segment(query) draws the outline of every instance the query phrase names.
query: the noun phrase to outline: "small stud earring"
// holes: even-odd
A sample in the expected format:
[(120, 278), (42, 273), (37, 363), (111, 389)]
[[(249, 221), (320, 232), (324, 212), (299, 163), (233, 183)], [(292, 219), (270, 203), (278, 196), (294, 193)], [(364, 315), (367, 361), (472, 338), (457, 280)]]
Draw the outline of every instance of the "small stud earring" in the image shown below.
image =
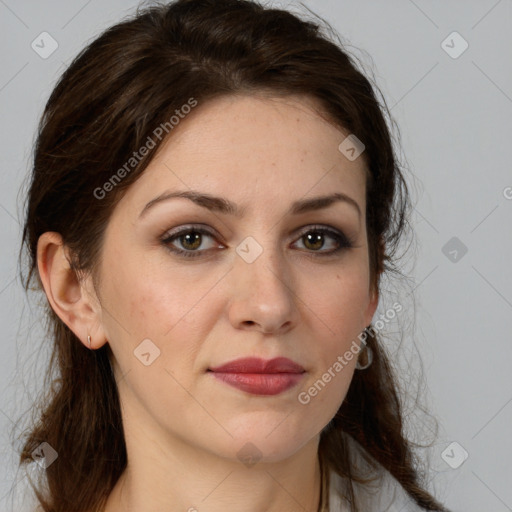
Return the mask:
[(88, 341), (89, 349), (91, 349), (91, 338), (89, 334), (88, 336)]

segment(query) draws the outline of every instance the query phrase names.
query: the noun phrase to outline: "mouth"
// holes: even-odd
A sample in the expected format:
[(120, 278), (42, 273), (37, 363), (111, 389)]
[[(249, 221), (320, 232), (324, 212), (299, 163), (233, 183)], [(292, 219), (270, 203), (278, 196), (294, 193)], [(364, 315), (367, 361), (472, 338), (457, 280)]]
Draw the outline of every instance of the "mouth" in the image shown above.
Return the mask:
[(251, 394), (267, 396), (280, 394), (297, 385), (303, 377), (305, 370), (302, 366), (287, 358), (281, 357), (276, 359), (266, 360), (255, 358), (246, 358), (235, 360), (220, 366), (207, 369), (213, 376), (226, 384)]

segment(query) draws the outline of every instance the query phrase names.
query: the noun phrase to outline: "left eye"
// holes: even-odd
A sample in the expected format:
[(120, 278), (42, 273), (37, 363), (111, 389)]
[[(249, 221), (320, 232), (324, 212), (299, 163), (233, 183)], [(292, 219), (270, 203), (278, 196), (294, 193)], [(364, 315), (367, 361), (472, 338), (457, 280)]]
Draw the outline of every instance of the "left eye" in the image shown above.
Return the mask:
[[(299, 240), (303, 240), (304, 246), (311, 251), (313, 256), (317, 256), (315, 253), (319, 253), (318, 256), (326, 256), (333, 254), (352, 247), (352, 243), (343, 233), (324, 227), (312, 227), (302, 232), (299, 236)], [(162, 239), (162, 243), (173, 253), (181, 256), (190, 257), (198, 257), (205, 252), (209, 252), (210, 248), (199, 250), (205, 236), (210, 238), (215, 239), (215, 234), (208, 230), (200, 227), (186, 227), (182, 229), (168, 233)], [(334, 248), (330, 250), (318, 251), (325, 246), (325, 237), (334, 241)], [(179, 243), (182, 248), (179, 248), (174, 245), (175, 241)], [(220, 248), (225, 248), (222, 244)]]

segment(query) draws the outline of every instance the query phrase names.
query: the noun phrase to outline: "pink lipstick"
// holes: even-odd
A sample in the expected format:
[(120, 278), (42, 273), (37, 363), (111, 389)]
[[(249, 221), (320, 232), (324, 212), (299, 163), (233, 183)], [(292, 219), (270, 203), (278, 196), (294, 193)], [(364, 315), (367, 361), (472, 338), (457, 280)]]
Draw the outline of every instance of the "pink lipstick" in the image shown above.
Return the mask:
[(298, 384), (305, 372), (304, 368), (298, 364), (287, 358), (282, 357), (266, 360), (251, 357), (249, 358), (238, 359), (217, 367), (210, 368), (208, 371), (215, 377), (229, 385), (251, 394), (260, 395), (276, 395), (285, 391)]

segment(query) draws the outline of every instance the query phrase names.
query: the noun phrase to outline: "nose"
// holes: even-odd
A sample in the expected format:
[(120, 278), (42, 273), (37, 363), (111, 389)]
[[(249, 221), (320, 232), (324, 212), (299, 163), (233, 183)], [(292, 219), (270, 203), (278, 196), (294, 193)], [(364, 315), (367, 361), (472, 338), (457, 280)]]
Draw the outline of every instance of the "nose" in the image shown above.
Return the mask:
[(296, 294), (293, 276), (278, 249), (270, 249), (265, 247), (259, 256), (252, 262), (237, 254), (234, 263), (234, 269), (230, 272), (231, 284), (231, 299), (229, 307), (229, 318), (232, 325), (238, 329), (246, 329), (259, 331), (265, 334), (282, 334), (293, 328), (297, 324), (299, 313), (297, 306), (298, 298)]

